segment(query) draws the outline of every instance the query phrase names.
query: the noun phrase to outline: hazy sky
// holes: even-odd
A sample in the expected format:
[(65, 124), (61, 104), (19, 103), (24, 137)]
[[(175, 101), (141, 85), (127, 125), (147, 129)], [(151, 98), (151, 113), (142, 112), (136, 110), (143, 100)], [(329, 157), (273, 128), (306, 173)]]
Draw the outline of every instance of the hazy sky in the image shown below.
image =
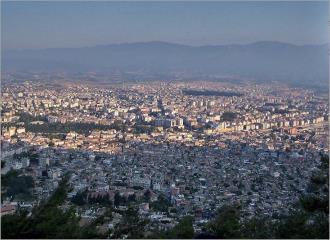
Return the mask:
[(164, 41), (194, 45), (240, 43), (247, 43), (266, 40), (287, 42), (298, 44), (321, 44), (328, 42), (328, 14), (329, 8), (327, 2), (192, 2), (64, 2), (2, 2), (2, 45), (4, 49), (63, 47), (75, 47), (126, 42), (149, 41)]

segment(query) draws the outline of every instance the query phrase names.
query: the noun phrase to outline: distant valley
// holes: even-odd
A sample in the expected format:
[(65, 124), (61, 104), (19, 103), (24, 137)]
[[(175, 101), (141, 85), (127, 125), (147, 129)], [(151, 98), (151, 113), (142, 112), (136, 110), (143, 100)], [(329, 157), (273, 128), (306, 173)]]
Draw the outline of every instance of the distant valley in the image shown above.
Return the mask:
[(323, 86), (328, 84), (329, 73), (328, 47), (327, 45), (304, 45), (300, 46), (285, 43), (268, 41), (242, 45), (192, 46), (162, 42), (150, 42), (115, 44), (89, 47), (73, 48), (58, 48), (35, 50), (3, 50), (2, 55), (2, 71), (19, 71), (54, 72), (62, 71), (74, 73), (91, 71), (104, 74), (114, 71), (129, 72), (142, 75), (146, 73), (161, 78), (179, 73), (187, 73), (191, 76), (234, 76), (262, 81), (280, 81), (292, 84), (303, 85), (312, 85)]

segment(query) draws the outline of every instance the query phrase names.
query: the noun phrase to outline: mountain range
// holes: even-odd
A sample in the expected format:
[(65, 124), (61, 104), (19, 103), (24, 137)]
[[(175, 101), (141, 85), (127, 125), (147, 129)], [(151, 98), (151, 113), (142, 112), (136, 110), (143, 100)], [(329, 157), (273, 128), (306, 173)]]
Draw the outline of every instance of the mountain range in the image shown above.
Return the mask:
[(188, 72), (192, 74), (231, 75), (250, 78), (262, 81), (278, 80), (291, 83), (324, 85), (328, 83), (329, 75), (329, 66), (328, 45), (295, 45), (286, 43), (266, 41), (247, 44), (193, 46), (156, 41), (152, 42), (127, 43), (75, 48), (53, 48), (33, 50), (2, 50), (2, 71), (48, 71), (85, 72), (90, 71), (106, 73), (113, 70), (126, 71), (141, 71), (165, 73), (170, 72)]

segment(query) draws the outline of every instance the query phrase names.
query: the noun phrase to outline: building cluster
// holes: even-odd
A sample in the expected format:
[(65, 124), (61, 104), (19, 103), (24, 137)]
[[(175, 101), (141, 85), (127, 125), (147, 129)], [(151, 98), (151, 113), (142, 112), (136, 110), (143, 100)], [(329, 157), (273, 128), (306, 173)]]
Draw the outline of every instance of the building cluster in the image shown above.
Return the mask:
[[(90, 197), (105, 196), (114, 202), (116, 194), (137, 204), (141, 214), (164, 227), (173, 225), (182, 215), (194, 214), (196, 227), (213, 217), (219, 207), (225, 204), (239, 203), (242, 207), (242, 217), (250, 217), (256, 214), (270, 215), (288, 210), (288, 206), (296, 201), (306, 189), (313, 168), (319, 164), (320, 152), (328, 152), (328, 97), (310, 90), (293, 88), (275, 84), (245, 84), (239, 85), (209, 82), (133, 84), (100, 88), (71, 83), (64, 86), (32, 82), (22, 84), (5, 84), (2, 93), (1, 136), (2, 158), (6, 163), (2, 175), (11, 169), (21, 170), (35, 179), (34, 198), (33, 202), (19, 204), (31, 207), (52, 193), (65, 173), (70, 172), (70, 179), (73, 189), (67, 198), (73, 198), (76, 194), (86, 191)], [(161, 195), (168, 200), (170, 210), (163, 212), (153, 209), (153, 202), (157, 202)], [(80, 208), (80, 214), (86, 218), (94, 218), (100, 211)], [(90, 127), (88, 132), (75, 129), (79, 124)], [(113, 224), (117, 223), (119, 216), (113, 219)], [(213, 94), (215, 90), (226, 94)], [(6, 204), (3, 209), (13, 209)], [(191, 94), (185, 89), (194, 89)], [(125, 208), (124, 204), (117, 207)]]

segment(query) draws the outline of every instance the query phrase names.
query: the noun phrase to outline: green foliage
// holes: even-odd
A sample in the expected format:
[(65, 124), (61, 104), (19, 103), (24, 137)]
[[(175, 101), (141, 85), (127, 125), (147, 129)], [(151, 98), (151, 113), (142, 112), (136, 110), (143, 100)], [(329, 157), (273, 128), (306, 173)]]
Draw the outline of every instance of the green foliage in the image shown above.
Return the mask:
[(328, 216), (323, 213), (318, 213), (311, 216), (310, 213), (300, 209), (295, 209), (289, 214), (285, 216), (281, 216), (279, 221), (276, 227), (275, 238), (280, 238), (301, 239), (328, 239), (329, 233)]
[(39, 158), (38, 154), (33, 152), (34, 151), (29, 151), (27, 152), (23, 152), (19, 154), (14, 154), (13, 158), (16, 159), (29, 158), (31, 163), (33, 163), (38, 164), (38, 160)]
[(59, 185), (59, 186), (49, 199), (45, 202), (40, 203), (37, 207), (34, 208), (30, 217), (27, 217), (26, 213), (19, 212), (13, 215), (9, 215), (3, 216), (1, 220), (2, 236), (4, 238), (28, 238), (32, 239), (47, 238), (68, 239), (75, 238), (99, 238), (104, 236), (98, 235), (95, 226), (81, 228), (78, 223), (80, 219), (76, 216), (74, 207), (67, 210), (60, 209), (59, 206), (65, 202), (67, 193), (69, 189), (68, 176), (65, 176)]
[(87, 134), (94, 130), (104, 130), (116, 129), (121, 128), (116, 125), (103, 125), (92, 123), (47, 123), (41, 124), (42, 125), (36, 124), (28, 124), (26, 127), (27, 131), (31, 132), (42, 133), (67, 133), (72, 131), (76, 132), (80, 134)]
[[(257, 216), (251, 219), (240, 220), (240, 206), (223, 206), (218, 212), (216, 218), (207, 224), (202, 234), (194, 237), (193, 218), (189, 216), (185, 217), (173, 228), (165, 232), (152, 233), (153, 238), (186, 239), (195, 237), (212, 238), (242, 238), (255, 239), (286, 238), (291, 239), (295, 238), (302, 239), (329, 239), (329, 227), (328, 188), (329, 184), (328, 161), (328, 156), (322, 156), (320, 168), (313, 175), (306, 195), (302, 196), (300, 201), (289, 213), (270, 218), (261, 218)], [(33, 210), (31, 217), (27, 217), (26, 212), (19, 212), (13, 215), (2, 216), (1, 225), (3, 238), (103, 238), (107, 235), (100, 235), (95, 226), (105, 223), (113, 217), (110, 203), (105, 214), (95, 219), (91, 225), (81, 228), (78, 223), (79, 219), (75, 214), (75, 210), (71, 208), (65, 211), (59, 208), (65, 201), (69, 187), (68, 176), (65, 176), (52, 196)], [(148, 221), (140, 218), (137, 210), (131, 206), (123, 214), (121, 221), (115, 228), (112, 238), (145, 238), (145, 227)], [(156, 201), (149, 204), (153, 210), (167, 212), (171, 203), (161, 194)], [(19, 178), (21, 173), (17, 171), (11, 171), (2, 177), (2, 184), (7, 188), (13, 180)], [(83, 192), (71, 200), (78, 205), (85, 204), (87, 200), (87, 192)], [(128, 202), (116, 192), (115, 196), (114, 205), (119, 206)], [(94, 198), (95, 203), (107, 205), (108, 201), (104, 198)], [(150, 201), (150, 192), (146, 191), (144, 196), (146, 201)], [(130, 201), (134, 201), (134, 197), (131, 197)]]
[(126, 236), (128, 238), (132, 239), (140, 238), (144, 238), (144, 235), (145, 227), (148, 222), (147, 220), (141, 219), (139, 217), (138, 210), (130, 206), (127, 211), (124, 212), (123, 217), (121, 220), (121, 222), (117, 225), (116, 226), (114, 233), (112, 237), (115, 238), (122, 238)]
[(64, 176), (58, 187), (49, 199), (46, 205), (46, 207), (55, 207), (61, 204), (65, 201), (69, 187), (69, 182), (68, 184), (69, 178), (69, 176), (67, 175), (65, 176)]
[[(121, 123), (117, 122), (111, 125), (102, 125), (94, 123), (49, 123), (45, 117), (41, 116), (37, 116), (35, 117), (27, 113), (21, 113), (19, 121), (24, 122), (27, 131), (39, 133), (48, 134), (48, 137), (55, 138), (58, 136), (52, 134), (64, 133), (67, 133), (71, 131), (74, 131), (81, 134), (87, 134), (91, 131), (96, 130), (107, 130), (111, 129), (122, 130), (126, 129), (126, 126)], [(30, 124), (34, 121), (44, 121), (44, 124)]]
[(81, 191), (83, 192), (78, 192), (76, 195), (71, 198), (71, 202), (75, 204), (75, 205), (82, 206), (86, 204), (87, 204), (87, 191)]
[(149, 189), (144, 193), (143, 197), (145, 202), (150, 202), (151, 197), (151, 193)]
[[(320, 162), (321, 160), (321, 165), (320, 169), (324, 170), (328, 170), (328, 168), (329, 170), (329, 156), (324, 154), (320, 156), (322, 157), (321, 158)], [(327, 175), (328, 174), (330, 173), (327, 171)]]
[(1, 175), (1, 187), (3, 188), (8, 187), (8, 184), (9, 186), (11, 180), (18, 177), (21, 173), (21, 171), (15, 170), (12, 170), (8, 171), (5, 175)]
[(79, 206), (83, 206), (87, 204), (92, 204), (90, 205), (97, 204), (106, 207), (112, 207), (112, 201), (110, 200), (108, 195), (101, 196), (101, 195), (94, 197), (88, 196), (88, 192), (86, 189), (85, 191), (79, 192), (73, 197), (71, 198), (71, 202), (76, 205)]
[(145, 125), (136, 125), (138, 124), (134, 125), (134, 133), (138, 134), (142, 134), (144, 133), (149, 134), (153, 132), (154, 128), (153, 126)]
[(132, 188), (135, 190), (143, 190), (144, 188), (140, 186), (133, 186)]
[(98, 217), (93, 221), (91, 225), (96, 226), (100, 224), (104, 224), (106, 221), (110, 221), (112, 218), (112, 208), (106, 208), (106, 210), (104, 214)]
[(197, 96), (223, 96), (227, 97), (238, 96), (242, 96), (242, 94), (237, 92), (228, 92), (222, 91), (204, 90), (197, 90), (189, 89), (186, 89), (182, 90), (182, 93), (186, 95)]
[(302, 208), (306, 211), (311, 213), (318, 212), (322, 212), (328, 215), (329, 213), (329, 155), (321, 155), (321, 165), (318, 171), (313, 174), (311, 178), (310, 185), (309, 185), (307, 194), (301, 198), (301, 202)]
[(153, 211), (167, 212), (169, 208), (171, 205), (170, 201), (163, 195), (159, 195), (157, 201), (151, 202), (150, 205), (151, 209), (155, 210)]
[(166, 233), (166, 238), (175, 239), (192, 239), (194, 236), (193, 222), (193, 218), (190, 216), (184, 216), (180, 221), (175, 227)]
[[(251, 219), (240, 221), (240, 214), (239, 207), (235, 206), (224, 206), (219, 210), (215, 219), (207, 224), (203, 232), (195, 237), (200, 238), (220, 238), (224, 239), (229, 238), (260, 239), (272, 239), (276, 238), (299, 239), (329, 239), (329, 210), (328, 206), (329, 202), (329, 157), (326, 155), (322, 155), (320, 168), (315, 172), (311, 178), (309, 187), (306, 195), (302, 196), (297, 205), (287, 214), (283, 214), (277, 217), (261, 218), (257, 216)], [(171, 230), (166, 232), (159, 232), (154, 238), (182, 238), (175, 233), (182, 227), (178, 225)]]
[(240, 230), (239, 215), (239, 211), (238, 207), (234, 206), (223, 206), (221, 209), (220, 208), (216, 217), (213, 221), (208, 224), (208, 228), (210, 232), (214, 234), (217, 238), (240, 238), (241, 236)]
[(1, 234), (2, 238), (6, 238), (11, 239), (16, 238), (20, 238), (24, 237), (21, 234), (23, 227), (28, 224), (28, 220), (26, 216), (28, 214), (25, 212), (21, 212), (11, 215), (6, 215), (1, 217)]
[(130, 202), (136, 202), (136, 195), (134, 194), (130, 195), (129, 194), (127, 201)]
[(268, 219), (253, 217), (254, 218), (244, 221), (241, 225), (241, 236), (242, 238), (255, 239), (264, 239), (271, 238), (275, 226)]
[(310, 195), (305, 196), (300, 199), (300, 202), (304, 210), (311, 212), (319, 211), (326, 212), (328, 211), (329, 204), (329, 200), (326, 198), (315, 195), (314, 195), (308, 194)]
[(121, 205), (125, 205), (126, 203), (126, 199), (125, 197), (120, 195), (119, 192), (116, 192), (114, 198), (114, 205), (117, 207)]
[(1, 188), (3, 192), (3, 197), (9, 197), (23, 199), (29, 199), (32, 197), (31, 192), (31, 190), (34, 186), (34, 181), (32, 177), (31, 176), (27, 176), (21, 175), (21, 171), (12, 170), (3, 175), (1, 175)]
[(278, 226), (278, 230), (275, 235), (280, 238), (309, 238), (328, 239), (329, 235), (329, 164), (329, 159), (328, 155), (321, 155), (321, 165), (317, 172), (312, 175), (307, 194), (301, 197), (300, 202), (300, 206), (288, 215), (286, 216), (282, 216)]
[(32, 163), (37, 164), (39, 163), (39, 155), (37, 153), (29, 152), (28, 151), (28, 156), (30, 160), (31, 165)]
[(52, 207), (46, 207), (39, 212), (32, 218), (32, 222), (27, 230), (27, 236), (34, 238), (79, 238), (79, 228), (78, 221), (79, 219), (75, 216), (75, 212), (72, 208), (64, 212), (60, 209), (54, 206)]
[(102, 206), (111, 207), (113, 203), (112, 202), (109, 198), (109, 196), (107, 195), (103, 196), (98, 196), (94, 198), (88, 198), (88, 203), (91, 204), (98, 204)]
[(232, 121), (236, 119), (237, 115), (236, 113), (232, 112), (224, 112), (221, 117), (221, 120), (224, 121)]

